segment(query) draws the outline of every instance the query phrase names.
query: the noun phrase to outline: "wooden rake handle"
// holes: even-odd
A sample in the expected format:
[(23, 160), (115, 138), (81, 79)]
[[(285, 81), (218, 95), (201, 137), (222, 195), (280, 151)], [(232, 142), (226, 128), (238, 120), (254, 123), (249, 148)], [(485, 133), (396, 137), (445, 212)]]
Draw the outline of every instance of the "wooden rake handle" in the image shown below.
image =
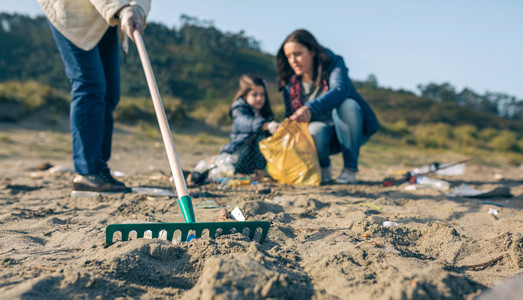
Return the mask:
[(133, 34), (134, 38), (144, 70), (146, 78), (151, 95), (155, 110), (166, 151), (172, 174), (178, 198), (189, 195), (187, 189), (186, 184), (180, 164), (178, 156), (176, 152), (173, 140), (167, 119), (158, 88), (152, 69), (148, 55), (141, 35), (139, 31), (135, 30)]

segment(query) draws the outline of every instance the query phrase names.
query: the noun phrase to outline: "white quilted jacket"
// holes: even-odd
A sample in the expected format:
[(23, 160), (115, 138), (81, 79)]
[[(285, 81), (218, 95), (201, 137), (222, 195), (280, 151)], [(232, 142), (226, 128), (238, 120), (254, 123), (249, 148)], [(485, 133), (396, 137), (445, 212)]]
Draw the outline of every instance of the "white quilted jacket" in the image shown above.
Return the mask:
[(53, 0), (37, 0), (43, 9), (48, 19), (55, 28), (70, 41), (78, 47), (84, 50), (89, 50), (95, 47), (110, 26), (118, 25), (118, 21), (114, 15), (123, 7), (127, 5), (136, 5), (144, 10), (146, 17), (150, 9), (151, 0)]

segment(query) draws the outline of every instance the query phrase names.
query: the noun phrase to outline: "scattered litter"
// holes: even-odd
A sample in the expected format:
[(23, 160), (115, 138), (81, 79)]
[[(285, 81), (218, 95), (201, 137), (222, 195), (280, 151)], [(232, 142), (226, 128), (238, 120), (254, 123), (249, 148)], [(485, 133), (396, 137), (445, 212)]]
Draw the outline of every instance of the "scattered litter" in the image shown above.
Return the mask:
[[(456, 176), (465, 174), (465, 163), (472, 160), (471, 158), (455, 162), (443, 164), (436, 162), (417, 168), (411, 170), (406, 172), (400, 172), (397, 174), (403, 176), (399, 179), (391, 178), (385, 178), (383, 182), (383, 186), (387, 187), (400, 185), (401, 184), (407, 182), (412, 184), (416, 182), (416, 177), (423, 176), (429, 174), (435, 174), (449, 176)], [(405, 189), (409, 190), (416, 190), (417, 188), (411, 187)]]
[(503, 205), (498, 203), (486, 201), (482, 201), (481, 203), (483, 204), (492, 205), (500, 207), (506, 207)]
[(461, 161), (443, 164), (436, 162), (431, 163), (431, 164), (416, 168), (410, 171), (410, 175), (423, 175), (431, 173), (435, 173), (441, 175), (454, 176), (459, 175), (463, 175), (465, 172), (465, 163), (473, 159), (469, 158)]
[(442, 164), (440, 165), (438, 170), (434, 172), (439, 175), (450, 176), (455, 176), (464, 175), (466, 166), (465, 163), (460, 163), (456, 164), (451, 163), (447, 164)]
[(408, 191), (413, 191), (423, 189), (427, 189), (428, 187), (429, 186), (422, 185), (412, 184), (408, 184), (410, 185), (406, 185), (404, 189)]
[(498, 214), (498, 210), (496, 209), (489, 208), (488, 214), (490, 215), (497, 216)]
[(246, 185), (250, 185), (251, 183), (251, 179), (248, 177), (241, 177), (243, 178), (238, 178), (230, 180), (228, 183), (229, 186), (235, 186)]
[(359, 205), (363, 207), (368, 207), (375, 210), (381, 211), (382, 209), (382, 207), (369, 203), (365, 202), (366, 203), (360, 203)]
[(235, 165), (238, 159), (238, 156), (234, 154), (223, 153), (219, 155), (215, 155), (203, 160), (199, 161), (195, 167), (194, 171), (202, 174), (208, 172), (209, 179), (216, 180), (221, 178), (233, 176), (235, 172)]
[(267, 201), (271, 203), (275, 204), (286, 201), (284, 197), (274, 197), (272, 200), (268, 198), (265, 199), (265, 201)]
[(235, 207), (230, 214), (231, 214), (231, 218), (238, 221), (245, 221), (245, 218), (243, 214), (239, 208), (240, 207)]
[(204, 200), (194, 206), (196, 206), (196, 208), (208, 209), (219, 208), (220, 206), (213, 200)]
[(33, 172), (30, 172), (29, 176), (32, 178), (37, 179), (35, 178), (40, 178), (44, 177), (49, 173), (46, 171), (37, 171)]
[(168, 189), (155, 188), (147, 187), (133, 187), (132, 189), (132, 193), (153, 196), (163, 196), (176, 197), (176, 195), (172, 190)]
[(504, 175), (498, 173), (494, 175), (494, 179), (499, 180), (500, 180), (504, 179)]
[(432, 178), (425, 176), (418, 176), (416, 180), (417, 184), (425, 186), (444, 192), (448, 191), (450, 186), (449, 183), (443, 180)]
[(56, 166), (52, 167), (47, 170), (48, 172), (53, 174), (58, 173), (73, 173), (74, 171), (70, 168), (63, 166)]
[(110, 172), (113, 177), (123, 177), (126, 175), (123, 172), (119, 171), (112, 171)]
[(223, 178), (217, 188), (220, 190), (223, 190), (228, 188), (229, 186), (228, 184), (231, 179), (232, 181), (232, 178)]
[(41, 178), (46, 176), (50, 174), (57, 175), (68, 173), (72, 173), (75, 172), (71, 169), (63, 166), (52, 166), (47, 169), (31, 172), (30, 175), (31, 178)]
[(395, 222), (389, 221), (384, 221), (383, 224), (383, 226), (387, 227), (388, 226), (397, 226), (399, 225)]
[(452, 197), (469, 197), (478, 198), (501, 197), (512, 197), (512, 195), (509, 188), (504, 186), (498, 187), (491, 189), (478, 190), (471, 187), (466, 184), (461, 184), (461, 185), (449, 191), (446, 195)]
[(392, 252), (396, 254), (401, 254), (401, 252), (395, 249), (386, 247), (385, 250)]

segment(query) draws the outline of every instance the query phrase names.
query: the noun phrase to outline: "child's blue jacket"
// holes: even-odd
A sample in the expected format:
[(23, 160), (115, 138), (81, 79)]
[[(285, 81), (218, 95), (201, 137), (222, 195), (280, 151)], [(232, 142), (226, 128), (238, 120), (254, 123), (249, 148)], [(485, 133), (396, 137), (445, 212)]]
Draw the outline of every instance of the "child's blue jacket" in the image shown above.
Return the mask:
[(268, 118), (263, 117), (240, 96), (232, 105), (229, 113), (232, 119), (232, 130), (230, 134), (230, 142), (221, 148), (220, 153), (233, 153), (251, 137), (262, 131), (262, 127), (264, 124), (273, 120), (272, 112)]

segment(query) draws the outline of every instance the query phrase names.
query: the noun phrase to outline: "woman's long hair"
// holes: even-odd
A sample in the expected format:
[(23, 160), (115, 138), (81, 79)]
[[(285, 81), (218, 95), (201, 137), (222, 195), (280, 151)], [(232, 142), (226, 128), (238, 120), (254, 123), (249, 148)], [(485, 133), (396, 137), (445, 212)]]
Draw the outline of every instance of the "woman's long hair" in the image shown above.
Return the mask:
[(332, 59), (331, 58), (324, 49), (324, 47), (320, 45), (312, 34), (308, 30), (303, 29), (296, 30), (286, 37), (279, 50), (276, 57), (276, 65), (278, 77), (279, 90), (282, 90), (294, 72), (289, 63), (284, 51), (284, 45), (288, 42), (295, 42), (302, 45), (315, 54), (313, 58), (313, 79), (316, 86), (320, 86), (322, 82), (322, 73), (327, 70)]
[(268, 92), (266, 83), (264, 79), (256, 75), (249, 74), (245, 74), (240, 77), (239, 84), (239, 88), (233, 100), (232, 105), (240, 97), (246, 100), (247, 94), (251, 91), (254, 86), (263, 86), (265, 95), (265, 100), (264, 104), (260, 110), (261, 116), (267, 118), (273, 115), (269, 100)]

